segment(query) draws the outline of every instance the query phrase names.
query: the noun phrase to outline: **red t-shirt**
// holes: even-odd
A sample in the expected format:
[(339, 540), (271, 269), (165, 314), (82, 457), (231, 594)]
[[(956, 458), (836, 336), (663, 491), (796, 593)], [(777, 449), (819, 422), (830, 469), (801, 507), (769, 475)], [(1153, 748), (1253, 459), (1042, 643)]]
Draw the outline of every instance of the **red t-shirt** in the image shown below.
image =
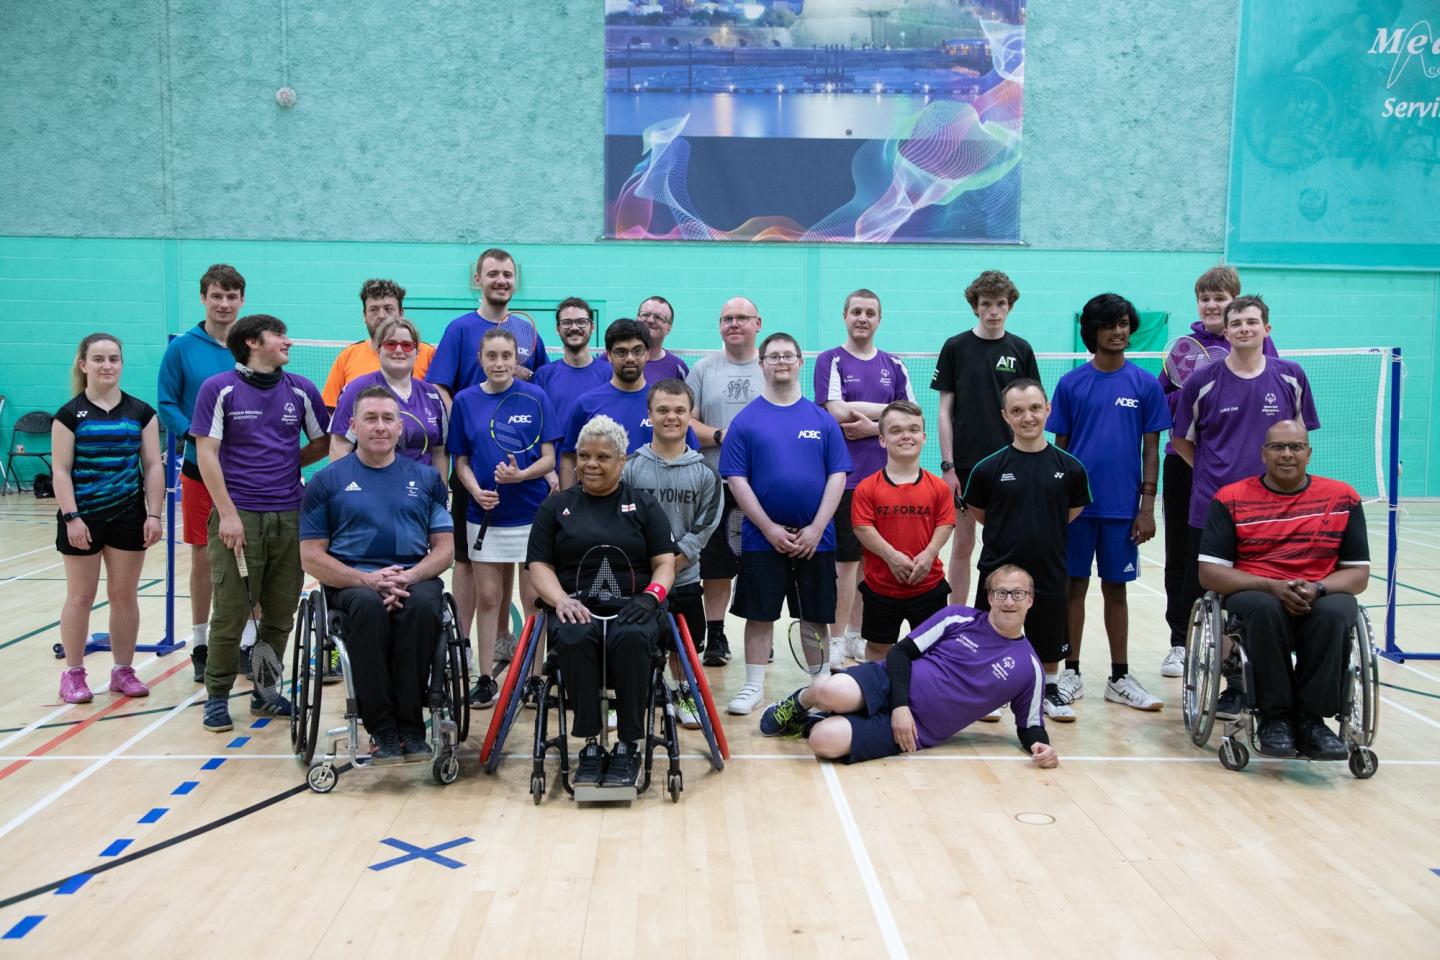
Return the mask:
[(1292, 493), (1281, 493), (1268, 488), (1258, 475), (1222, 487), (1212, 501), (1200, 544), (1199, 561), (1231, 566), (1243, 572), (1269, 579), (1319, 581), (1340, 566), (1368, 564), (1369, 554), (1365, 520), (1359, 496), (1353, 488), (1340, 481), (1311, 475), (1305, 487)]
[[(916, 481), (897, 486), (882, 469), (859, 482), (852, 495), (852, 520), (855, 527), (872, 526), (882, 539), (911, 558), (928, 545), (937, 527), (956, 524), (955, 509), (952, 494), (942, 479), (922, 469)], [(867, 549), (863, 553), (863, 579), (870, 589), (883, 596), (902, 599), (921, 595), (933, 589), (944, 577), (943, 565), (937, 556), (927, 576), (918, 584), (902, 584), (897, 581), (883, 558)]]

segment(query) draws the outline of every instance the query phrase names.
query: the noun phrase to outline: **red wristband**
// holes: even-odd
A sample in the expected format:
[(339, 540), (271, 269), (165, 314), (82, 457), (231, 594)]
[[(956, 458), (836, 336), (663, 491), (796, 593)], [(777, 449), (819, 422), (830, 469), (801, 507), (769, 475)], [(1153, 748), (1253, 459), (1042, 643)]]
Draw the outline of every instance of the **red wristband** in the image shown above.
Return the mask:
[(667, 591), (662, 585), (652, 582), (644, 588), (643, 592), (654, 596), (658, 604), (664, 603), (667, 595)]

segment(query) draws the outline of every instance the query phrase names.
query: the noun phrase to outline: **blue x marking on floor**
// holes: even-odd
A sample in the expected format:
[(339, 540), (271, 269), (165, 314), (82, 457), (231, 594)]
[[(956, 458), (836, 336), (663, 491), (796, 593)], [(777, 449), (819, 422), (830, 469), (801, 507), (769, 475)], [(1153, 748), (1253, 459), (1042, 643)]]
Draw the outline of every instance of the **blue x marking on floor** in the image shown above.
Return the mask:
[(466, 865), (458, 861), (439, 855), (439, 852), (474, 841), (469, 837), (461, 837), (429, 848), (419, 847), (394, 838), (383, 838), (380, 842), (405, 852), (406, 855), (369, 866), (370, 870), (380, 871), (413, 860), (421, 859), (428, 860), (451, 869), (457, 869)]

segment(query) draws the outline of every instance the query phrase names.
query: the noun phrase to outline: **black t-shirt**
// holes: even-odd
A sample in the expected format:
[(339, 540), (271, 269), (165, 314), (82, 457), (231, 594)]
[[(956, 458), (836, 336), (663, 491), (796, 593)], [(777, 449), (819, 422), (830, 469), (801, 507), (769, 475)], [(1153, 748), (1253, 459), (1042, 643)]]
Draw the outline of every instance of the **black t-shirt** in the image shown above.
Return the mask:
[(948, 339), (940, 351), (931, 384), (933, 390), (953, 393), (952, 418), (952, 456), (960, 474), (998, 448), (1011, 442), (1011, 432), (1001, 416), (1001, 391), (1013, 380), (1024, 378), (1041, 379), (1033, 348), (1024, 340), (1007, 332), (998, 340), (985, 340), (969, 330)]
[(545, 499), (536, 513), (528, 542), (527, 563), (545, 563), (554, 568), (562, 587), (569, 593), (579, 593), (577, 580), (585, 555), (599, 545), (610, 545), (622, 551), (634, 572), (633, 578), (624, 576), (622, 571), (615, 571), (616, 579), (627, 596), (650, 583), (650, 557), (675, 552), (675, 545), (668, 518), (659, 504), (651, 495), (622, 481), (612, 493), (604, 496), (589, 496), (579, 484)]
[(974, 465), (964, 495), (965, 502), (986, 511), (979, 568), (985, 573), (1010, 562), (1027, 570), (1034, 580), (1037, 597), (1065, 596), (1067, 581), (1065, 558), (1070, 510), (1091, 503), (1087, 474), (1079, 459), (1050, 443), (1041, 451), (1029, 453), (1008, 444)]
[(117, 405), (108, 411), (92, 403), (84, 392), (79, 393), (56, 412), (55, 419), (74, 434), (74, 452), (71, 475), (78, 512), (88, 517), (110, 519), (134, 507), (142, 496), (143, 469), (141, 460), (142, 432), (157, 413), (148, 404), (122, 391)]

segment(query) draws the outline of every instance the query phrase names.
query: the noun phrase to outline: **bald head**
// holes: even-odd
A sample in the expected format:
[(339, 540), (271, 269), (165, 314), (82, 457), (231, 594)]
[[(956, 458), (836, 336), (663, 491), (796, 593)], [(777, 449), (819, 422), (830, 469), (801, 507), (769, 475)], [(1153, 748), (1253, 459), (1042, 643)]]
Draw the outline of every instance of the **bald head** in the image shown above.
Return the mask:
[(1264, 439), (1267, 444), (1273, 442), (1281, 443), (1286, 442), (1308, 442), (1308, 431), (1304, 424), (1297, 420), (1280, 420), (1269, 428)]
[(727, 300), (721, 310), (719, 321), (719, 331), (727, 353), (734, 359), (745, 359), (754, 354), (756, 337), (761, 327), (762, 322), (755, 304), (747, 298), (738, 296)]
[(1266, 469), (1265, 481), (1272, 489), (1288, 492), (1300, 489), (1306, 482), (1307, 470), (1311, 452), (1308, 442), (1308, 432), (1303, 423), (1295, 420), (1284, 420), (1276, 423), (1267, 431), (1261, 457)]

